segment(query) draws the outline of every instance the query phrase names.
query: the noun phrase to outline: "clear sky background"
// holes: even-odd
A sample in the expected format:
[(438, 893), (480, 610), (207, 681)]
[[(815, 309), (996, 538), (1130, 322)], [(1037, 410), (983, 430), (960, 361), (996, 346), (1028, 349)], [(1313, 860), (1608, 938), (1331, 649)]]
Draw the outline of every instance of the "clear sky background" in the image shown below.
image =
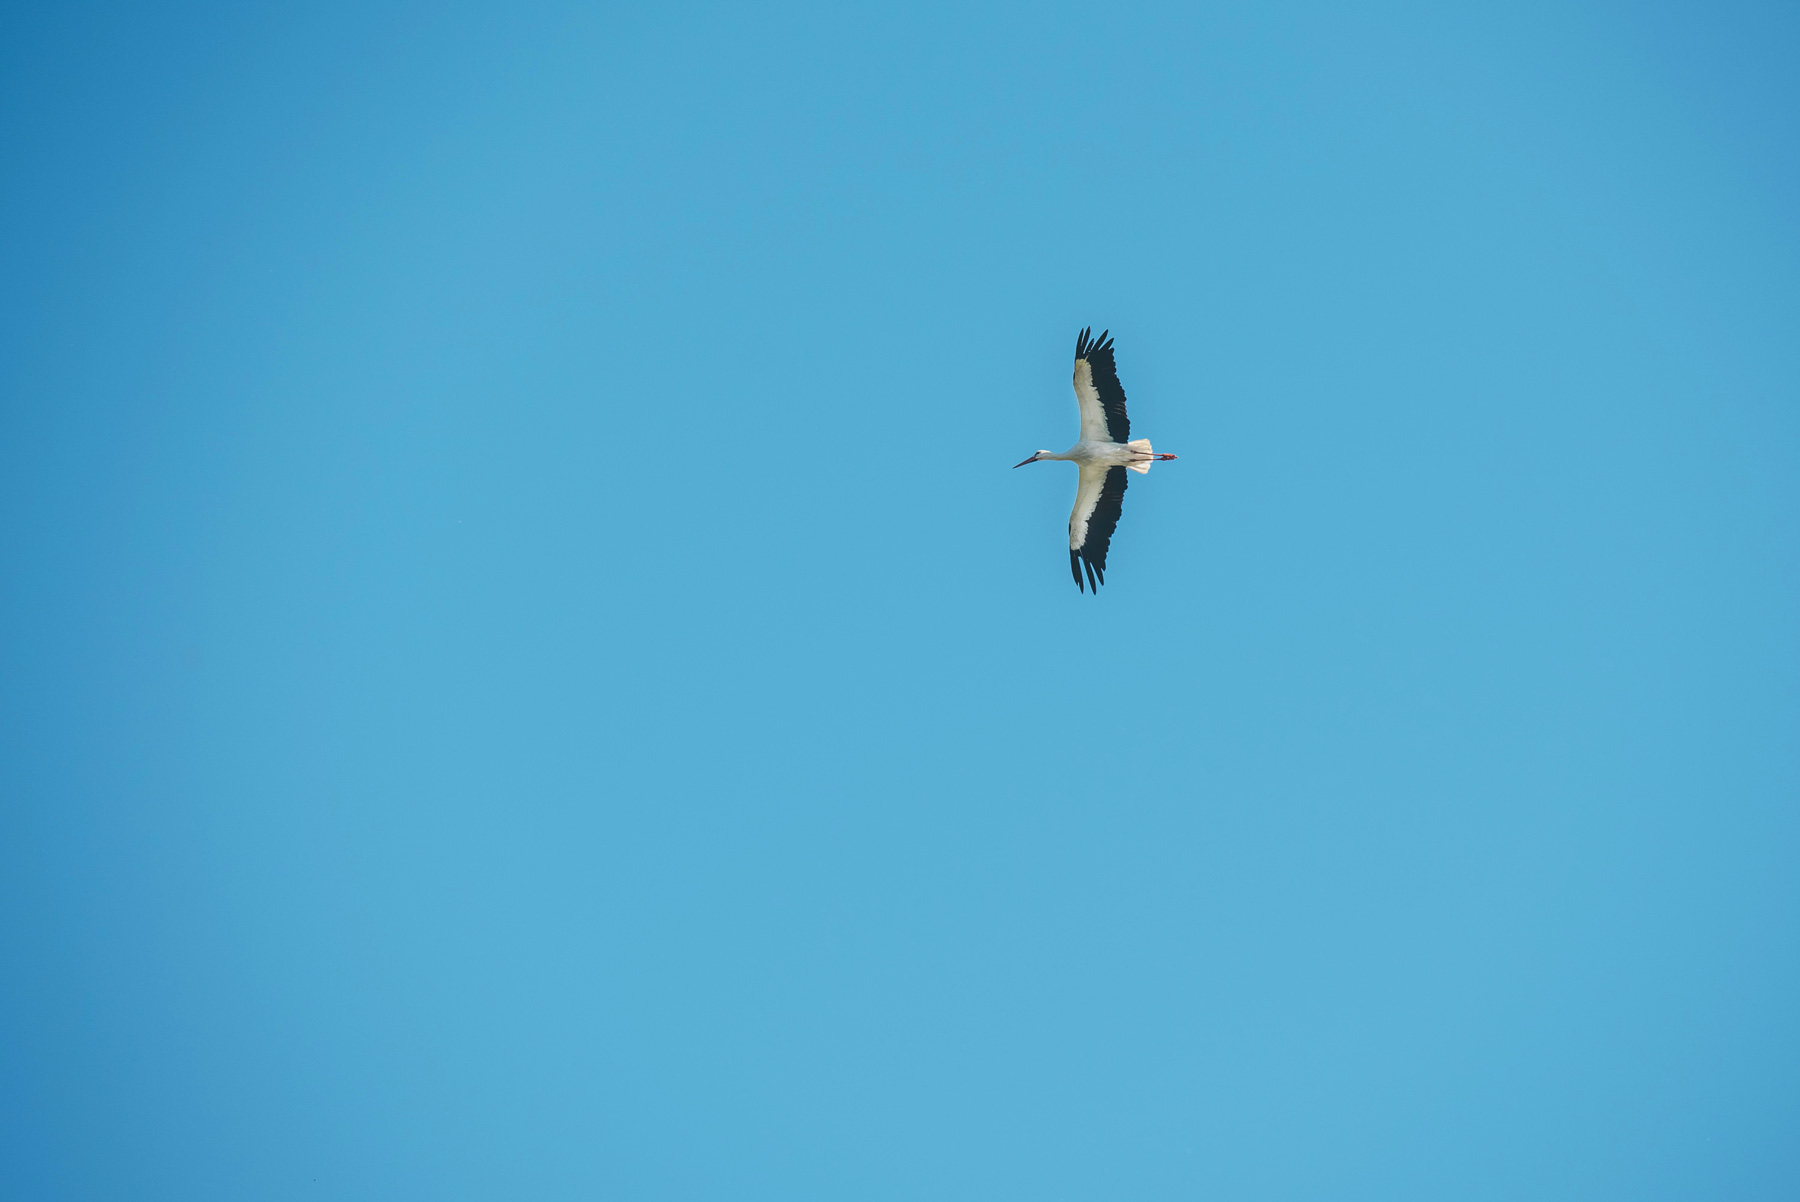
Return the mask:
[[(0, 29), (0, 1195), (20, 1199), (1631, 1199), (1794, 1199), (1800, 1175), (1800, 15), (1790, 4), (1507, 4), (589, 6), (572, 4), (18, 5)], [(1182, 457), (1132, 484), (1102, 595), (1076, 593), (1063, 542), (1074, 469), (1012, 462), (1075, 438), (1071, 346), (1085, 324), (1112, 329), (1137, 432)]]

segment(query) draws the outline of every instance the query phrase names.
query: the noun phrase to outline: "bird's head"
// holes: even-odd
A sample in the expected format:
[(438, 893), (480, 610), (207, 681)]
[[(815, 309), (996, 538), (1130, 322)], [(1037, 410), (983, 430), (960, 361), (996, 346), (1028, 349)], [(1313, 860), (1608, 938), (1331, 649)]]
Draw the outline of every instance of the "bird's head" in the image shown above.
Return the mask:
[(1053, 453), (1047, 450), (1039, 450), (1025, 460), (1018, 464), (1013, 465), (1015, 469), (1024, 465), (1051, 457)]

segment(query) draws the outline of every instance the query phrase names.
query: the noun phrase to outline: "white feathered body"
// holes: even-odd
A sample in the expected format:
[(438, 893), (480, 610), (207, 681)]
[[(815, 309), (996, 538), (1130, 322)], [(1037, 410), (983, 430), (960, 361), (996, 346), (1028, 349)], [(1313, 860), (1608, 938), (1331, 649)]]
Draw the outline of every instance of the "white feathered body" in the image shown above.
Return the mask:
[(1085, 467), (1089, 466), (1109, 468), (1121, 465), (1138, 474), (1146, 474), (1155, 460), (1150, 439), (1141, 439), (1123, 443), (1109, 441), (1082, 439), (1067, 451), (1052, 458), (1075, 462)]

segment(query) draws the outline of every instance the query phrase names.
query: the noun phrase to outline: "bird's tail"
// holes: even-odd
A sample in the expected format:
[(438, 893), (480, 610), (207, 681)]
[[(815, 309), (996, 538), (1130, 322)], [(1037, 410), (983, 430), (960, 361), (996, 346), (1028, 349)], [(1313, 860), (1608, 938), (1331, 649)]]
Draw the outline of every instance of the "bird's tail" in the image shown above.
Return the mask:
[[(1137, 454), (1148, 456), (1153, 454), (1151, 442), (1148, 438), (1130, 441), (1126, 444), (1129, 449)], [(1126, 465), (1130, 471), (1140, 474), (1147, 474), (1153, 461), (1148, 458), (1141, 462), (1134, 462)]]

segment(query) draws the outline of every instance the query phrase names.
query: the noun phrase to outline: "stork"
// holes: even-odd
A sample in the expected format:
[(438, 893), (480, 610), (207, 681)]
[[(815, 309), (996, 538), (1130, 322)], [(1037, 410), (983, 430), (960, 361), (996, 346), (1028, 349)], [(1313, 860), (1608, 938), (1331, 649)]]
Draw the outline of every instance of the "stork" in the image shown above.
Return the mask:
[[(1130, 440), (1125, 395), (1117, 377), (1113, 342), (1105, 330), (1098, 339), (1091, 339), (1091, 327), (1081, 330), (1076, 345), (1073, 382), (1080, 415), (1080, 439), (1061, 455), (1042, 449), (1013, 468), (1044, 460), (1072, 461), (1079, 465), (1078, 491), (1069, 524), (1070, 566), (1079, 589), (1097, 591), (1104, 578), (1108, 548), (1121, 511), (1127, 471), (1144, 474), (1156, 460), (1175, 460), (1177, 455), (1153, 452), (1149, 439)], [(1082, 567), (1086, 566), (1087, 582), (1083, 585)]]

